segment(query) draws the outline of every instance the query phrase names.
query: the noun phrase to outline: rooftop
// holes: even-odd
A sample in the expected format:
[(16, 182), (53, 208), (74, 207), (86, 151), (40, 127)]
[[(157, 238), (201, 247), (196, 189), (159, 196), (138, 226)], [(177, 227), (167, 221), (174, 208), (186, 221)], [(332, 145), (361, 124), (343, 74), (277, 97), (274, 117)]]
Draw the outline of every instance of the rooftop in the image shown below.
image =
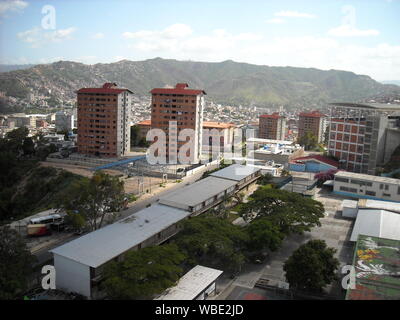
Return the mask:
[(373, 103), (330, 103), (330, 105), (343, 107), (354, 108), (372, 109), (384, 111), (400, 111), (400, 104), (393, 104)]
[(156, 204), (144, 209), (121, 220), (97, 230), (49, 251), (53, 253), (67, 258), (91, 267), (96, 268), (141, 243), (161, 231), (181, 220), (191, 213), (167, 206)]
[(320, 155), (309, 155), (311, 156), (300, 157), (292, 160), (291, 162), (295, 163), (296, 162), (300, 162), (315, 161), (324, 163), (334, 167), (337, 168), (339, 167), (339, 162), (324, 156)]
[(354, 253), (353, 266), (355, 267), (356, 279), (355, 289), (347, 289), (346, 300), (400, 300), (400, 280), (399, 276), (400, 272), (400, 241), (381, 238), (363, 235), (359, 235)]
[(162, 204), (179, 207), (185, 209), (188, 207), (193, 207), (236, 185), (236, 182), (234, 181), (212, 177), (207, 177), (176, 191), (170, 193), (160, 198), (160, 203)]
[(210, 176), (220, 178), (236, 181), (240, 181), (244, 179), (254, 173), (260, 171), (260, 169), (255, 167), (242, 165), (238, 164), (233, 164), (223, 169), (217, 171), (210, 174)]
[(215, 281), (223, 272), (223, 271), (198, 265), (192, 269), (188, 272), (179, 280), (177, 285), (173, 287), (168, 289), (159, 297), (154, 300), (193, 300), (202, 292)]
[(391, 178), (379, 176), (376, 176), (365, 174), (356, 173), (344, 171), (338, 171), (335, 175), (335, 177), (353, 178), (356, 179), (379, 182), (391, 184), (395, 184), (400, 185), (400, 179)]
[(206, 95), (206, 93), (204, 90), (188, 89), (188, 84), (184, 83), (177, 83), (175, 87), (176, 88), (155, 88), (150, 91), (150, 93), (155, 94), (172, 94), (191, 95), (198, 95), (202, 94)]
[(318, 111), (313, 111), (311, 112), (301, 112), (299, 115), (299, 117), (307, 117), (318, 118), (325, 117), (327, 116)]
[(147, 126), (151, 126), (151, 121), (149, 118), (148, 120), (144, 120), (137, 123), (135, 124), (138, 125)]
[(203, 122), (203, 128), (213, 128), (224, 129), (228, 129), (236, 126), (234, 125), (236, 124), (230, 123), (218, 122), (204, 121)]
[(350, 241), (357, 241), (359, 234), (396, 240), (400, 240), (400, 214), (384, 210), (372, 209), (359, 209), (354, 227), (351, 236)]
[(400, 213), (400, 203), (396, 203), (392, 202), (375, 200), (369, 199), (362, 199), (358, 200), (358, 208), (379, 209)]
[(133, 93), (131, 90), (123, 88), (118, 88), (116, 83), (106, 83), (100, 88), (82, 88), (77, 91), (78, 94), (83, 93), (93, 93), (112, 94), (119, 94), (125, 91), (127, 91), (131, 93)]

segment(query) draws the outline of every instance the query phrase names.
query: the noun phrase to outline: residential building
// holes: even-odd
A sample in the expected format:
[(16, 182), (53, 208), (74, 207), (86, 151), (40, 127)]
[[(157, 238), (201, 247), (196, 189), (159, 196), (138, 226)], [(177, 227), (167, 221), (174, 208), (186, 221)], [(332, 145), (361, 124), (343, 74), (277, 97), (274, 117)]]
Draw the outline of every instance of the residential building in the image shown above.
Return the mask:
[(123, 156), (130, 151), (130, 115), (132, 104), (133, 92), (127, 89), (117, 87), (116, 83), (106, 83), (100, 88), (83, 88), (77, 91), (78, 119), (78, 153), (95, 156), (104, 157), (117, 158)]
[(63, 131), (71, 131), (74, 127), (74, 116), (64, 111), (60, 111), (56, 113), (55, 118), (55, 125), (56, 129), (58, 132)]
[(212, 151), (212, 144), (219, 144), (219, 151), (223, 152), (224, 151), (232, 151), (232, 147), (234, 144), (234, 138), (236, 125), (232, 123), (215, 122), (209, 121), (203, 121), (203, 151), (207, 153), (208, 152)]
[(151, 120), (144, 120), (134, 124), (139, 127), (139, 140), (143, 138), (147, 139), (146, 138), (146, 136), (148, 132), (151, 128)]
[(269, 115), (268, 114), (260, 115), (259, 120), (259, 133), (258, 137), (262, 139), (285, 140), (287, 126), (286, 125), (286, 118), (282, 116), (277, 112), (276, 112)]
[[(188, 139), (184, 141), (179, 141), (179, 135), (182, 130), (187, 129), (193, 129), (191, 149), (186, 150), (186, 155), (189, 159), (190, 163), (199, 163), (202, 149), (202, 140), (203, 112), (205, 104), (204, 99), (205, 91), (201, 90), (189, 89), (187, 83), (179, 83), (173, 88), (156, 88), (151, 90), (152, 98), (152, 103), (151, 124), (152, 128), (163, 130), (166, 138), (165, 145), (165, 152), (162, 150), (157, 150), (155, 156), (164, 157), (167, 163), (176, 163), (178, 160), (178, 155), (181, 146), (187, 143)], [(170, 126), (176, 128), (176, 132), (173, 128), (170, 133)]]
[(311, 112), (302, 112), (299, 114), (298, 129), (298, 136), (299, 138), (305, 135), (308, 131), (314, 134), (317, 138), (319, 143), (323, 142), (324, 138), (324, 135), (326, 127), (326, 116), (318, 111), (313, 111)]
[(400, 202), (400, 179), (389, 178), (385, 177), (362, 174), (342, 171), (340, 171), (335, 174), (333, 192), (335, 193), (354, 198), (360, 198), (381, 200), (397, 202)]
[(367, 104), (343, 103), (333, 103), (331, 110), (329, 136), (328, 152), (340, 160), (342, 164), (342, 168), (353, 172), (360, 173), (375, 174), (376, 168), (388, 162), (393, 152), (400, 143), (400, 105), (371, 103)]

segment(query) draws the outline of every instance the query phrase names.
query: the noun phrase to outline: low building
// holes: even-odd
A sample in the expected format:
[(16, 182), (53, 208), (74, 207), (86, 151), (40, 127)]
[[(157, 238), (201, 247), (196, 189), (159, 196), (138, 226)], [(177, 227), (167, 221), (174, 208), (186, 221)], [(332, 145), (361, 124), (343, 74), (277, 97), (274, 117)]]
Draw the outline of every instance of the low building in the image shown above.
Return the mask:
[(389, 178), (349, 172), (344, 171), (340, 171), (335, 174), (333, 192), (337, 194), (349, 197), (371, 199), (389, 201), (400, 202), (400, 179)]
[(139, 127), (139, 131), (138, 136), (139, 134), (138, 140), (142, 139), (142, 138), (146, 139), (146, 136), (148, 132), (151, 128), (151, 120), (144, 120), (134, 124)]
[(260, 177), (261, 173), (261, 169), (253, 166), (249, 166), (237, 164), (233, 164), (223, 169), (217, 171), (210, 174), (211, 177), (214, 177), (234, 181), (236, 181), (237, 187), (238, 190), (243, 188), (256, 180)]
[(199, 214), (214, 206), (235, 193), (237, 182), (231, 180), (221, 179), (213, 177), (207, 177), (185, 187), (160, 198), (159, 203), (165, 205), (185, 210), (190, 212), (195, 215)]
[(296, 158), (291, 160), (289, 164), (289, 170), (293, 171), (302, 172), (325, 172), (330, 170), (334, 170), (339, 168), (339, 162), (324, 156), (318, 155), (311, 155), (309, 156)]
[(347, 199), (342, 201), (342, 215), (343, 217), (352, 218), (356, 218), (358, 213), (358, 202), (355, 200), (349, 200)]
[(400, 260), (399, 256), (400, 248), (400, 241), (364, 235), (360, 235), (357, 240), (353, 262), (353, 266), (355, 270), (355, 289), (348, 288), (346, 295), (346, 300), (400, 300)]
[(368, 209), (363, 209), (358, 211), (356, 220), (351, 236), (350, 241), (357, 241), (359, 234), (364, 235), (376, 237), (396, 240), (400, 240), (400, 214), (384, 210)]
[(90, 298), (100, 297), (102, 292), (98, 291), (97, 284), (102, 278), (102, 272), (109, 261), (122, 261), (127, 252), (133, 250), (137, 250), (145, 247), (162, 243), (174, 235), (179, 231), (178, 222), (189, 216), (189, 212), (179, 209), (162, 205), (153, 205), (112, 224), (111, 224), (51, 250), (50, 251), (54, 257), (54, 266), (57, 272), (56, 283), (56, 288), (68, 292), (75, 292)]
[(188, 272), (178, 281), (177, 285), (168, 289), (161, 295), (154, 300), (204, 300), (208, 297), (216, 293), (216, 282), (218, 278), (222, 275), (223, 271), (198, 265), (192, 269)]
[(220, 152), (227, 151), (231, 151), (234, 141), (235, 128), (236, 128), (235, 124), (231, 123), (218, 122), (204, 121), (203, 124), (203, 152), (208, 152), (213, 151), (212, 145), (219, 145), (218, 151)]

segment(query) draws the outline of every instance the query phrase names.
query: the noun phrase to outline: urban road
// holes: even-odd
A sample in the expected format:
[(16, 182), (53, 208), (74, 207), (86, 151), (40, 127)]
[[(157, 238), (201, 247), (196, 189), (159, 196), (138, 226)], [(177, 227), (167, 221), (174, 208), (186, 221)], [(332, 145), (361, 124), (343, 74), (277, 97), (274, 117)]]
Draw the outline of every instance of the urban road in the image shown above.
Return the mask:
[[(180, 183), (173, 183), (168, 186), (167, 185), (165, 190), (159, 191), (149, 197), (144, 199), (140, 199), (135, 202), (127, 209), (121, 212), (117, 220), (117, 221), (122, 219), (143, 209), (150, 204), (157, 202), (159, 198), (182, 188), (197, 181), (202, 175), (206, 171), (214, 169), (218, 167), (218, 165), (212, 165), (205, 168), (197, 173), (187, 177), (184, 177)], [(34, 253), (37, 259), (36, 265), (38, 266), (43, 265), (47, 263), (51, 263), (52, 259), (52, 254), (48, 251), (63, 244), (78, 238), (82, 235), (73, 234), (69, 237), (65, 238), (57, 243), (41, 249)]]

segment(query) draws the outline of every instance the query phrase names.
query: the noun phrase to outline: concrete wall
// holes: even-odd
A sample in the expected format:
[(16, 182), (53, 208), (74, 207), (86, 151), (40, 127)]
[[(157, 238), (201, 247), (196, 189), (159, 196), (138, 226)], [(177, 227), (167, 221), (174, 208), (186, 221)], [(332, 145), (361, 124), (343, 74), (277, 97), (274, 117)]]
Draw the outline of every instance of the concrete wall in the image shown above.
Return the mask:
[[(383, 183), (372, 181), (368, 181), (373, 184), (370, 186), (362, 185), (361, 187), (359, 184), (351, 183), (350, 177), (348, 182), (337, 181), (335, 177), (334, 183), (334, 187), (333, 191), (338, 194), (349, 196), (357, 198), (374, 199), (379, 200), (400, 202), (400, 195), (398, 192), (399, 184), (393, 184)], [(388, 189), (385, 191), (385, 185), (388, 185)], [(382, 183), (383, 185), (383, 189), (379, 188)], [(371, 194), (370, 192), (375, 192), (375, 194)]]
[(56, 272), (56, 288), (68, 292), (75, 292), (83, 295), (89, 298), (91, 294), (90, 281), (90, 267), (56, 254), (54, 254), (54, 265)]

